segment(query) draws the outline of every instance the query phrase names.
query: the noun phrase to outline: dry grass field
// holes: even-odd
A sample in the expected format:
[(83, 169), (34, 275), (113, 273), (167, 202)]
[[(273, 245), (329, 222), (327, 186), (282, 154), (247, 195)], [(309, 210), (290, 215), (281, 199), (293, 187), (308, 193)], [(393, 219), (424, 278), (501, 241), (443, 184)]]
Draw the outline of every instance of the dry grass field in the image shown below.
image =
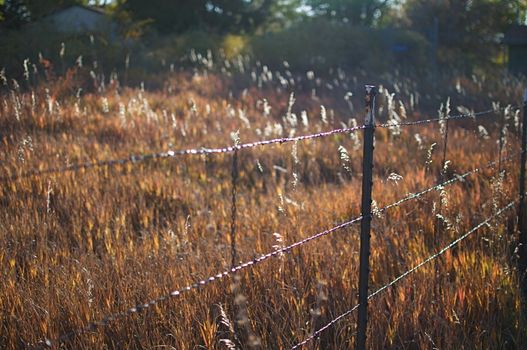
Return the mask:
[[(166, 73), (157, 89), (122, 87), (110, 83), (94, 92), (80, 91), (66, 79), (5, 90), (0, 97), (0, 248), (0, 349), (30, 348), (47, 338), (53, 340), (89, 324), (223, 271), (231, 267), (231, 182), (232, 154), (176, 157), (14, 179), (5, 179), (35, 168), (61, 167), (81, 162), (125, 158), (132, 154), (216, 146), (318, 132), (363, 123), (362, 90), (356, 87), (352, 98), (346, 100), (344, 82), (353, 82), (352, 77), (326, 78), (300, 77), (305, 85), (293, 87), (287, 74), (270, 76), (259, 67), (254, 75), (207, 69)], [(359, 224), (334, 232), (199, 289), (166, 300), (137, 313), (67, 337), (61, 345), (52, 342), (52, 348), (83, 349), (288, 349), (357, 303)], [(526, 328), (520, 317), (521, 302), (515, 267), (515, 210), (509, 210), (437, 259), (370, 300), (368, 342), (370, 349), (518, 349), (527, 347)], [(360, 214), (362, 139), (361, 131), (302, 142), (279, 144), (238, 151), (236, 244), (241, 263), (335, 226)], [(502, 174), (495, 166), (375, 216), (373, 220), (370, 290), (375, 290), (422, 261), (517, 197), (519, 159), (518, 114), (513, 110), (505, 116), (502, 111), (487, 118), (449, 122), (446, 177), (450, 178), (498, 159), (500, 126), (507, 122), (503, 152)], [(383, 207), (409, 194), (437, 184), (441, 176), (444, 137), (437, 123), (401, 128), (376, 128), (373, 206)], [(409, 84), (400, 82), (394, 100), (384, 87), (378, 97), (380, 122), (438, 117), (436, 113), (422, 113)], [(521, 86), (506, 82), (490, 97), (477, 80), (459, 80), (457, 89), (465, 93), (468, 108), (491, 108), (491, 102), (519, 103)], [(353, 346), (356, 329), (356, 312), (323, 332), (307, 349), (345, 349)], [(453, 98), (451, 115), (464, 102)]]

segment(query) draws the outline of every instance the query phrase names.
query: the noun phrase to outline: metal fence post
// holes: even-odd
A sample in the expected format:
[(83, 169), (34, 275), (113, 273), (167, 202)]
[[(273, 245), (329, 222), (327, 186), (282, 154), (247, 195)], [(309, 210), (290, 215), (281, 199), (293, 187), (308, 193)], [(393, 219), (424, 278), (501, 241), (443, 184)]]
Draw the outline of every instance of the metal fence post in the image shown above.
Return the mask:
[(519, 266), (520, 284), (525, 306), (527, 294), (527, 281), (526, 277), (527, 261), (527, 229), (525, 213), (525, 170), (527, 158), (527, 87), (524, 94), (523, 109), (522, 136), (522, 148), (520, 168), (519, 191), (520, 198), (519, 203), (518, 221), (519, 229)]
[(360, 241), (360, 260), (359, 285), (358, 329), (356, 343), (356, 350), (364, 350), (366, 346), (367, 314), (368, 291), (369, 269), (370, 243), (371, 214), (373, 161), (375, 120), (375, 108), (376, 86), (366, 85), (366, 94), (365, 98), (366, 106), (366, 111), (363, 148), (363, 163), (362, 196), (361, 209), (362, 215)]
[(231, 193), (231, 228), (230, 232), (231, 248), (231, 267), (234, 268), (237, 264), (236, 232), (237, 206), (237, 190), (238, 168), (238, 149), (236, 148), (234, 152), (232, 160), (231, 179), (231, 186), (232, 184)]

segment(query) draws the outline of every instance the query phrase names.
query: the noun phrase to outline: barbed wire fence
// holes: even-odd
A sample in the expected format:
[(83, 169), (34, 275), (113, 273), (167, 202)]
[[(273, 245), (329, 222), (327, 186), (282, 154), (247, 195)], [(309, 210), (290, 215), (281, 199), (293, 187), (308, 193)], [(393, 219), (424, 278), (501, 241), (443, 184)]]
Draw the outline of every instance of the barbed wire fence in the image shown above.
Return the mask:
[[(78, 329), (72, 330), (55, 338), (46, 338), (32, 347), (38, 349), (50, 347), (59, 347), (68, 340), (139, 312), (145, 311), (151, 307), (194, 290), (198, 290), (243, 270), (251, 268), (272, 258), (278, 257), (304, 245), (357, 223), (361, 223), (360, 244), (359, 290), (359, 299), (357, 304), (322, 327), (314, 331), (305, 339), (291, 348), (297, 349), (317, 338), (323, 332), (358, 309), (359, 313), (356, 338), (356, 350), (363, 350), (366, 346), (366, 334), (368, 315), (368, 300), (382, 293), (403, 279), (417, 271), (430, 262), (434, 261), (478, 230), (511, 209), (518, 203), (519, 263), (520, 287), (524, 296), (527, 296), (527, 281), (525, 274), (527, 266), (527, 219), (525, 213), (525, 167), (527, 159), (527, 117), (525, 111), (527, 107), (527, 90), (524, 98), (521, 151), (502, 158), (503, 139), (503, 125), (500, 124), (499, 154), (497, 159), (461, 174), (455, 174), (448, 180), (443, 173), (437, 184), (414, 193), (410, 193), (396, 201), (381, 208), (371, 209), (372, 199), (374, 141), (375, 128), (386, 128), (419, 126), (432, 123), (447, 123), (451, 120), (473, 119), (489, 117), (509, 107), (492, 109), (455, 115), (441, 115), (437, 118), (393, 123), (375, 124), (375, 109), (376, 87), (366, 85), (366, 116), (364, 125), (355, 127), (338, 129), (306, 135), (273, 139), (246, 143), (240, 143), (235, 139), (235, 145), (217, 148), (199, 148), (176, 150), (138, 155), (131, 155), (125, 158), (104, 160), (72, 164), (60, 167), (34, 169), (1, 177), (0, 182), (18, 181), (22, 179), (47, 175), (58, 175), (69, 172), (141, 162), (159, 159), (193, 155), (209, 155), (227, 153), (232, 153), (231, 182), (231, 217), (230, 232), (231, 254), (231, 268), (217, 273), (166, 294), (116, 313), (109, 314)], [(236, 242), (237, 209), (237, 190), (239, 175), (239, 151), (263, 146), (317, 139), (339, 134), (349, 134), (364, 131), (361, 215), (291, 244), (274, 250), (242, 263), (238, 262)], [(480, 173), (489, 168), (497, 168), (500, 173), (503, 165), (518, 158), (520, 156), (519, 194), (516, 198), (443, 248), (372, 293), (369, 292), (370, 223), (374, 216), (400, 206), (434, 191), (440, 190), (455, 183), (464, 182), (467, 177)], [(448, 132), (448, 127), (444, 135), (443, 168), (445, 163)]]

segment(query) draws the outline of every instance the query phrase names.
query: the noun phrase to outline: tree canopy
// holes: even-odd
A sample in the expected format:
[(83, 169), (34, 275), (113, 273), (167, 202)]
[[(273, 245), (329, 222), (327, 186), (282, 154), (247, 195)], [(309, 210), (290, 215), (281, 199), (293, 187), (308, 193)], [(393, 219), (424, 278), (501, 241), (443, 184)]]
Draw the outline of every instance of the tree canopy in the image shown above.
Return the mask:
[(131, 18), (135, 20), (151, 20), (153, 27), (161, 33), (179, 33), (195, 29), (205, 29), (221, 33), (230, 32), (247, 32), (253, 30), (265, 21), (270, 15), (270, 10), (274, 0), (176, 0), (172, 1), (160, 0), (145, 1), (141, 0), (126, 0), (121, 3), (120, 8), (129, 13)]
[(465, 57), (465, 63), (470, 64), (485, 61), (489, 61), (491, 57), (496, 55), (499, 45), (499, 35), (505, 32), (511, 24), (518, 23), (518, 19), (527, 7), (527, 1), (523, 0), (456, 0), (452, 1), (434, 0), (406, 0), (403, 9), (403, 17), (408, 27), (427, 36), (438, 48), (438, 61), (445, 63), (452, 62), (461, 56)]
[(306, 5), (310, 6), (316, 16), (323, 16), (331, 19), (335, 19), (341, 21), (349, 22), (354, 25), (358, 25), (371, 26), (378, 22), (381, 17), (386, 14), (389, 8), (394, 5), (395, 1), (385, 0), (306, 0)]

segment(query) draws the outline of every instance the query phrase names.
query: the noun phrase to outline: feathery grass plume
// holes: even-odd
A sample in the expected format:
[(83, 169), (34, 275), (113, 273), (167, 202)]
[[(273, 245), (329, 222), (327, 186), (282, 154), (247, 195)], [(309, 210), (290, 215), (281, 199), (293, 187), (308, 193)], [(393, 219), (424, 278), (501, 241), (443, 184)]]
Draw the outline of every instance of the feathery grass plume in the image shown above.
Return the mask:
[(0, 71), (0, 80), (3, 86), (8, 86), (8, 80), (6, 76), (6, 73), (5, 68), (2, 68)]
[(393, 173), (390, 173), (387, 179), (387, 180), (392, 182), (397, 185), (399, 182), (399, 181), (403, 180), (403, 176), (400, 175), (396, 173), (392, 172)]
[(317, 93), (316, 88), (312, 88), (311, 93), (311, 99), (315, 101), (319, 101), (320, 100), (318, 96), (317, 97)]
[(457, 111), (462, 115), (467, 116), (475, 120), (476, 116), (474, 111), (464, 106), (461, 105), (456, 107)]
[(52, 200), (51, 199), (53, 195), (53, 188), (49, 179), (46, 193), (46, 213), (49, 214), (52, 212), (51, 203)]
[(490, 138), (489, 133), (483, 125), (478, 125), (478, 129), (479, 137), (485, 140), (491, 139)]
[(232, 340), (225, 338), (223, 338), (219, 340), (219, 343), (225, 346), (226, 349), (231, 350), (235, 350), (237, 349), (235, 344)]
[(372, 200), (372, 215), (380, 219), (384, 218), (384, 212), (380, 209), (376, 200)]
[[(231, 291), (234, 295), (234, 302), (236, 309), (236, 316), (235, 321), (237, 328), (235, 328), (239, 333), (242, 329), (244, 331), (249, 344), (248, 344), (251, 349), (260, 345), (260, 339), (255, 335), (253, 331), (250, 323), (249, 316), (247, 308), (247, 298), (242, 292), (242, 286), (241, 279), (240, 275), (236, 274), (233, 279), (235, 280), (231, 285)], [(240, 338), (240, 334), (234, 333), (235, 337)]]
[(18, 160), (23, 163), (25, 162), (25, 153), (29, 153), (34, 151), (32, 138), (28, 135), (27, 137), (23, 138), (21, 142), (19, 143), (18, 152)]
[(274, 125), (273, 132), (275, 135), (280, 137), (283, 136), (284, 131), (283, 126), (279, 123), (275, 123)]
[(325, 106), (321, 104), (320, 109), (321, 120), (323, 124), (328, 124), (327, 116), (327, 112)]
[(405, 105), (402, 100), (398, 100), (399, 104), (399, 114), (402, 120), (403, 119), (407, 119), (407, 113)]
[(285, 216), (286, 215), (287, 215), (285, 204), (284, 196), (282, 193), (278, 193), (278, 198), (279, 200), (277, 208), (278, 213)]
[(325, 306), (328, 299), (327, 286), (327, 281), (320, 279), (317, 280), (315, 301), (315, 305), (309, 310), (311, 317), (310, 323), (311, 327), (311, 334), (317, 331), (320, 327), (319, 320), (324, 312)]
[(414, 136), (415, 141), (417, 142), (418, 148), (419, 150), (423, 149), (423, 140), (419, 133), (415, 133)]
[(102, 112), (106, 114), (109, 113), (110, 109), (109, 111), (109, 103), (107, 98), (105, 97), (102, 98), (102, 104), (101, 102), (102, 108)]
[[(356, 132), (350, 132), (349, 135), (353, 143), (353, 150), (356, 151), (360, 150), (361, 146), (361, 141), (358, 133)], [(357, 128), (358, 126), (358, 122), (356, 118), (350, 118), (348, 121), (348, 128)]]
[(32, 69), (34, 77), (37, 77), (39, 73), (37, 66), (35, 63), (32, 63)]
[(388, 89), (384, 88), (382, 90), (385, 98), (387, 114), (388, 124), (393, 125), (388, 128), (392, 136), (396, 137), (401, 134), (401, 127), (397, 124), (400, 124), (402, 120), (396, 110), (395, 99), (395, 93), (389, 93)]
[(456, 92), (461, 94), (463, 91), (461, 86), (461, 82), (459, 78), (458, 79), (457, 77), (455, 86)]
[(121, 102), (120, 101), (118, 105), (119, 109), (119, 118), (121, 122), (121, 126), (126, 126), (127, 122), (126, 117), (126, 109), (125, 105)]
[(307, 130), (309, 126), (309, 124), (308, 115), (306, 110), (302, 110), (301, 115), (301, 119), (303, 127), (304, 125), (304, 130)]
[(34, 91), (31, 91), (31, 114), (34, 115), (35, 115), (37, 106), (37, 99), (36, 95)]
[(21, 115), (22, 107), (21, 102), (18, 96), (13, 89), (12, 91), (11, 89), (10, 93), (12, 104), (13, 111), (15, 115), (16, 120), (19, 121), (21, 120)]
[(347, 150), (346, 149), (343, 145), (339, 145), (338, 149), (339, 157), (340, 158), (342, 167), (350, 174), (352, 173), (352, 171), (350, 165), (350, 157)]
[(293, 176), (292, 182), (292, 186), (293, 190), (296, 190), (296, 187), (298, 183), (299, 176), (297, 172), (300, 161), (298, 155), (298, 141), (295, 141), (292, 146), (292, 150), (291, 152), (293, 160), (293, 165), (292, 178)]
[(267, 100), (267, 99), (264, 98), (263, 101), (263, 113), (265, 117), (269, 117), (270, 116), (272, 107), (270, 105)]
[(240, 342), (236, 335), (234, 326), (227, 314), (222, 304), (216, 304), (219, 311), (219, 316), (216, 318), (219, 319), (219, 324), (216, 330), (216, 335), (219, 339), (219, 343), (229, 350), (237, 349), (236, 344)]
[(244, 123), (246, 128), (249, 129), (251, 129), (251, 123), (249, 119), (247, 118), (246, 113), (242, 108), (238, 109), (238, 116), (240, 120)]
[(30, 61), (27, 57), (25, 60), (24, 58), (23, 65), (24, 70), (23, 75), (25, 80), (28, 81), (29, 81), (30, 76), (29, 67)]
[[(284, 241), (283, 237), (280, 233), (276, 232), (272, 233), (274, 240), (275, 243), (272, 245), (272, 249), (275, 250), (279, 250), (283, 248), (284, 246)], [(283, 252), (282, 252), (278, 255), (281, 257), (283, 256)]]
[[(91, 306), (93, 304), (94, 298), (94, 293), (93, 293), (95, 285), (93, 281), (89, 276), (86, 281), (87, 287), (86, 294), (87, 298), (87, 302), (88, 306)], [(84, 268), (83, 269), (87, 274), (88, 272), (88, 270)]]
[(440, 107), (438, 111), (439, 119), (440, 130), (440, 134), (444, 136), (446, 132), (446, 126), (448, 121), (447, 119), (449, 116), (451, 111), (450, 104), (450, 97), (448, 97), (446, 102), (445, 103), (441, 103)]
[(502, 171), (494, 175), (491, 179), (492, 200), (494, 213), (498, 211), (501, 205), (503, 198), (506, 197), (506, 193), (504, 193), (504, 188), (505, 170)]
[(295, 102), (294, 93), (292, 92), (289, 97), (286, 115), (283, 118), (284, 125), (288, 125), (293, 129), (297, 127), (298, 121), (296, 116), (292, 111), (293, 106)]
[(234, 132), (231, 132), (230, 135), (231, 139), (234, 143), (234, 146), (239, 146), (241, 144), (240, 135), (240, 131), (238, 130)]
[(492, 101), (492, 108), (495, 113), (499, 113), (501, 111), (500, 102), (498, 101)]
[(61, 46), (59, 53), (59, 56), (61, 60), (63, 60), (65, 55), (66, 47), (65, 43), (63, 42), (62, 41)]
[(12, 81), (12, 87), (13, 91), (20, 92), (20, 86), (17, 80), (15, 79), (10, 80)]
[(264, 169), (259, 159), (256, 159), (256, 165), (259, 172), (263, 174), (264, 173)]
[[(446, 191), (444, 186), (438, 186), (437, 191), (439, 192), (440, 198), (441, 209), (446, 210), (448, 209), (449, 202), (448, 197), (448, 192)], [(450, 160), (446, 160), (442, 167), (441, 172), (442, 174), (446, 174), (447, 171), (450, 164)], [(444, 218), (440, 218), (444, 221), (446, 222), (448, 221)], [(443, 213), (439, 213), (437, 214), (441, 214)]]
[(433, 161), (433, 154), (434, 150), (437, 145), (435, 142), (431, 144), (427, 151), (427, 155), (426, 159), (425, 164), (426, 169), (430, 169), (431, 166)]
[(344, 97), (344, 101), (345, 100), (351, 113), (354, 113), (354, 106), (352, 100), (353, 93), (348, 91), (348, 93), (347, 91)]
[(197, 105), (194, 99), (192, 98), (188, 100), (188, 104), (189, 112), (191, 117), (195, 117), (197, 115), (198, 111)]
[(521, 111), (520, 109), (516, 109), (514, 115), (514, 126), (516, 130), (519, 130), (520, 128), (520, 117)]

